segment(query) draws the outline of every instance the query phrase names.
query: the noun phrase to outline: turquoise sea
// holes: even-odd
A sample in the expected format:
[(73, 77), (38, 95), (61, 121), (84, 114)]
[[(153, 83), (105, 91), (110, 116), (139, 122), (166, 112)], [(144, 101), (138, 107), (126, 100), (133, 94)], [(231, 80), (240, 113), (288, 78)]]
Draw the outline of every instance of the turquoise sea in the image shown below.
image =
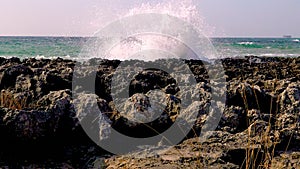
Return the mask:
[[(25, 58), (29, 57), (44, 58), (49, 58), (58, 57), (75, 59), (79, 57), (81, 51), (83, 46), (90, 38), (84, 37), (0, 37), (0, 57), (16, 57)], [(212, 38), (211, 41), (221, 58), (222, 57), (237, 57), (250, 55), (263, 56), (295, 57), (300, 56), (300, 38)]]

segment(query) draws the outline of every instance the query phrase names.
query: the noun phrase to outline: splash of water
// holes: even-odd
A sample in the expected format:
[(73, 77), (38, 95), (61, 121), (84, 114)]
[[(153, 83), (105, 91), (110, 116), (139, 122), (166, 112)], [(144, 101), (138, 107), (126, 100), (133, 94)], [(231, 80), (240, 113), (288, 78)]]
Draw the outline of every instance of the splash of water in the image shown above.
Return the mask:
[[(145, 61), (160, 59), (162, 56), (140, 56), (137, 54), (147, 50), (158, 49), (163, 51), (167, 51), (171, 54), (163, 58), (180, 58), (184, 55), (191, 55), (186, 57), (190, 59), (194, 59), (196, 58), (190, 54), (193, 53), (189, 51), (188, 47), (177, 39), (179, 35), (176, 37), (170, 37), (162, 35), (156, 34), (150, 34), (146, 32), (141, 34), (131, 35), (128, 37), (123, 37), (123, 39), (106, 53), (104, 57), (106, 59), (114, 59), (125, 60), (136, 59), (147, 60)], [(199, 42), (199, 44), (203, 50), (204, 55), (208, 58), (212, 58), (217, 55), (214, 55), (212, 50), (211, 43), (208, 38), (206, 38), (207, 35), (211, 35), (214, 30), (212, 27), (209, 27), (201, 16), (196, 6), (192, 0), (173, 0), (171, 1), (155, 3), (143, 3), (134, 7), (130, 9), (125, 14), (119, 15), (121, 20), (124, 16), (128, 17), (141, 14), (150, 14), (154, 13), (167, 15), (175, 17), (193, 26), (198, 33), (198, 35), (193, 36), (198, 36), (200, 35), (203, 42)], [(169, 25), (158, 25), (163, 32), (172, 31), (172, 27)], [(129, 27), (130, 25), (124, 25)]]
[(208, 36), (213, 35), (214, 31), (215, 28), (212, 27), (207, 24), (202, 16), (199, 11), (200, 11), (197, 7), (193, 2), (192, 0), (172, 0), (170, 1), (162, 2), (154, 4), (148, 3), (143, 3), (139, 6), (133, 8), (129, 10), (129, 12), (124, 16), (129, 16), (144, 13), (157, 13), (171, 15), (183, 20), (188, 23), (192, 25), (199, 31), (204, 34)]

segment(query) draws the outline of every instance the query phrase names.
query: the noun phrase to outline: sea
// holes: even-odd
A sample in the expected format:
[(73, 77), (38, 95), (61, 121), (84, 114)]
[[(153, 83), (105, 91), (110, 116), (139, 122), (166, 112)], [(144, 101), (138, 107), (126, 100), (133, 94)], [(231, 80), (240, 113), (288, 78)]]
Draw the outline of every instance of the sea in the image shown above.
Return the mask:
[[(17, 36), (12, 37), (0, 36), (0, 57), (4, 57), (8, 58), (13, 57), (17, 57), (22, 59), (27, 58), (50, 58), (50, 59), (59, 57), (69, 59), (80, 59), (85, 54), (82, 54), (83, 50), (83, 46), (86, 45), (90, 38), (88, 37), (15, 37)], [(211, 38), (210, 40), (220, 58), (251, 56), (252, 55), (256, 56), (277, 57), (296, 57), (300, 56), (300, 38)]]

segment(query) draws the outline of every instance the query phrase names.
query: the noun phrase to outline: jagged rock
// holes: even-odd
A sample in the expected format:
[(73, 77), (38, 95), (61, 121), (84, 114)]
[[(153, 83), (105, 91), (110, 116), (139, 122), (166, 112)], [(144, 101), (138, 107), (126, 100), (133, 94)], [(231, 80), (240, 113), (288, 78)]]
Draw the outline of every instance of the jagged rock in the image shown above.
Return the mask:
[(45, 71), (39, 76), (38, 81), (39, 81), (43, 84), (39, 85), (44, 87), (40, 89), (42, 89), (40, 92), (47, 94), (50, 91), (54, 91), (66, 89), (70, 89), (72, 84), (71, 79), (67, 79), (63, 78), (57, 70), (52, 70), (54, 71)]
[[(151, 137), (168, 129), (180, 115), (182, 106), (186, 100), (199, 101), (189, 111), (200, 111), (191, 132), (182, 142), (159, 156), (139, 159), (123, 156), (106, 157), (105, 163), (108, 167), (123, 168), (127, 167), (156, 168), (194, 168), (199, 166), (205, 168), (245, 168), (247, 161), (247, 153), (255, 154), (256, 164), (276, 168), (282, 166), (286, 168), (297, 168), (300, 160), (298, 155), (300, 136), (299, 118), (300, 106), (300, 88), (298, 84), (300, 79), (300, 58), (258, 58), (253, 56), (248, 58), (228, 59), (222, 59), (224, 68), (227, 87), (227, 92), (222, 91), (220, 79), (210, 80), (220, 75), (212, 74), (213, 78), (208, 76), (208, 71), (217, 72), (215, 68), (206, 63), (204, 67), (203, 61), (185, 61), (194, 75), (197, 82), (196, 89), (190, 87), (180, 88), (177, 81), (169, 74), (163, 71), (155, 69), (150, 69), (134, 72), (135, 66), (144, 66), (144, 62), (134, 64), (125, 68), (123, 74), (135, 73), (129, 84), (117, 83), (121, 87), (125, 85), (129, 88), (129, 97), (124, 101), (126, 109), (119, 109), (117, 102), (112, 96), (111, 86), (115, 71), (122, 62), (116, 61), (92, 59), (84, 63), (77, 63), (71, 60), (55, 59), (27, 59), (21, 60), (17, 58), (5, 59), (0, 57), (0, 80), (1, 98), (7, 91), (16, 102), (24, 101), (22, 106), (8, 106), (1, 102), (0, 115), (0, 167), (7, 165), (8, 158), (13, 162), (17, 155), (21, 166), (30, 166), (21, 161), (27, 161), (28, 152), (34, 151), (34, 146), (40, 149), (34, 159), (45, 154), (52, 154), (51, 149), (61, 150), (54, 156), (63, 161), (61, 166), (67, 166), (64, 162), (71, 164), (73, 168), (85, 168), (89, 160), (99, 156), (102, 165), (102, 155), (109, 153), (101, 151), (86, 134), (81, 124), (87, 123), (99, 140), (104, 139), (109, 136), (111, 127), (123, 134), (133, 137), (142, 138)], [(220, 122), (217, 128), (206, 141), (200, 143), (198, 137), (202, 128), (210, 115), (211, 106), (221, 105), (221, 98), (227, 93), (226, 104)], [(179, 72), (183, 71), (184, 66), (162, 60), (161, 64), (170, 69)], [(74, 89), (73, 94), (83, 94), (72, 101), (71, 90), (75, 63), (79, 71), (74, 72), (78, 82)], [(192, 75), (180, 77), (179, 82), (187, 82), (193, 79)], [(95, 85), (95, 91), (85, 91), (83, 87)], [(142, 123), (138, 123), (133, 119), (148, 120), (147, 127)], [(153, 95), (156, 88), (162, 92), (160, 97)], [(42, 168), (50, 165), (31, 165)], [(152, 104), (153, 99), (162, 104)], [(117, 88), (117, 92), (128, 91)], [(252, 162), (248, 167), (255, 167)], [(42, 161), (51, 157), (45, 156)], [(46, 146), (53, 144), (58, 146)], [(19, 168), (12, 165), (12, 168)], [(199, 95), (194, 90), (199, 91)]]
[(17, 65), (7, 68), (3, 73), (1, 81), (1, 85), (0, 87), (1, 89), (11, 87), (13, 87), (15, 84), (18, 76), (22, 74), (25, 75), (32, 75), (32, 71), (29, 67), (19, 64), (21, 65)]
[(296, 168), (300, 166), (300, 153), (299, 151), (297, 152), (293, 152), (280, 154), (280, 156), (276, 157), (272, 160), (272, 164), (270, 168), (273, 169), (280, 169), (291, 168), (298, 169)]
[[(152, 135), (160, 131), (166, 130), (176, 119), (178, 117), (180, 109), (179, 108), (179, 99), (172, 95), (168, 94), (164, 94), (161, 92), (152, 92), (150, 91), (146, 94), (137, 93), (126, 99), (116, 100), (110, 103), (109, 106), (110, 113), (106, 113), (112, 122), (112, 126), (119, 131), (131, 135)], [(104, 103), (104, 107), (106, 106)]]
[(244, 83), (239, 83), (235, 82), (231, 84), (230, 83), (230, 88), (228, 89), (227, 96), (227, 100), (226, 104), (229, 105), (233, 105), (242, 107), (248, 110), (253, 109), (258, 109), (264, 112), (266, 112), (275, 111), (276, 103), (276, 98), (273, 96), (267, 93), (258, 86), (251, 86), (250, 84)]
[[(99, 98), (94, 94), (79, 93), (75, 100), (74, 101), (76, 113), (76, 116), (80, 122), (80, 124), (84, 129), (87, 132), (89, 132), (89, 136), (93, 138), (92, 139), (98, 143), (100, 141), (108, 137), (111, 131), (111, 123), (112, 123), (108, 117), (111, 112), (110, 108), (105, 100)], [(98, 103), (97, 104), (97, 99), (99, 99)], [(98, 104), (99, 102), (99, 106), (98, 108)]]
[(287, 86), (286, 90), (283, 91), (280, 96), (280, 108), (281, 108), (280, 112), (285, 113), (293, 114), (298, 115), (299, 115), (300, 109), (300, 85), (297, 83), (292, 83)]
[(67, 128), (69, 128), (69, 132), (74, 126), (70, 126), (70, 122), (74, 120), (74, 115), (75, 113), (70, 102), (70, 91), (59, 91), (57, 92), (52, 92), (41, 99), (37, 102), (38, 110), (28, 108), (27, 110), (19, 110), (7, 109), (4, 117), (3, 118), (3, 123), (5, 124), (5, 128), (10, 131), (11, 136), (19, 138), (23, 140), (33, 140), (40, 139), (44, 137), (55, 136), (57, 132), (61, 132), (62, 130), (67, 131)]
[(16, 80), (15, 88), (16, 92), (22, 92), (29, 91), (31, 89), (32, 85), (32, 81), (30, 76), (27, 76), (21, 75), (17, 77)]
[(120, 167), (129, 168), (146, 168), (144, 167), (154, 168), (158, 167), (165, 168), (180, 168), (184, 167), (199, 168), (239, 168), (243, 165), (245, 168), (245, 164), (243, 162), (247, 155), (247, 142), (251, 143), (253, 145), (249, 148), (250, 152), (252, 150), (258, 153), (257, 162), (259, 163), (261, 159), (259, 140), (255, 138), (248, 140), (247, 133), (240, 133), (235, 135), (225, 132), (220, 131), (216, 131), (211, 133), (211, 137), (204, 141), (200, 143), (199, 138), (195, 138), (189, 139), (178, 145), (172, 148), (162, 152), (158, 156), (145, 158), (133, 158), (135, 157), (130, 155), (126, 156), (117, 156), (109, 158), (105, 161), (108, 168), (116, 168)]
[(255, 109), (250, 109), (252, 110), (248, 110), (247, 115), (247, 123), (250, 124), (251, 124), (258, 120), (261, 120), (271, 124), (272, 125), (274, 125), (275, 121), (275, 116), (273, 114), (263, 113), (259, 110)]
[[(280, 113), (277, 114), (276, 119), (276, 129), (279, 131), (282, 142), (282, 146), (285, 146), (286, 148), (290, 148), (298, 145), (297, 144), (300, 140), (300, 85), (296, 83), (290, 83), (287, 88), (281, 93), (279, 102), (280, 106)], [(290, 145), (289, 143), (287, 140), (290, 140)]]
[(246, 129), (247, 127), (246, 115), (245, 110), (241, 107), (235, 106), (231, 106), (227, 108), (226, 107), (222, 115), (221, 121), (219, 122), (219, 126), (221, 130), (226, 131), (230, 133), (235, 133), (240, 132)]
[(153, 119), (154, 114), (155, 116), (155, 111), (153, 111), (151, 105), (149, 97), (143, 94), (140, 94), (136, 93), (124, 104), (124, 109), (122, 113), (121, 111), (121, 115), (133, 122), (140, 123), (144, 123), (148, 121), (149, 119)]

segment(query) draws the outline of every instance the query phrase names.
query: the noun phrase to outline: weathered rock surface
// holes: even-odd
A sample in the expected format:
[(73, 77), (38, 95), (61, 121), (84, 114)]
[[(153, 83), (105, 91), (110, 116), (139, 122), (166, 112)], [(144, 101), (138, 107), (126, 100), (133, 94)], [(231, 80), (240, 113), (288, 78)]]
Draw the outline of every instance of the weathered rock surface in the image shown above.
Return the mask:
[[(0, 167), (19, 168), (98, 168), (102, 167), (115, 168), (243, 168), (261, 166), (265, 168), (296, 168), (300, 166), (300, 84), (300, 58), (259, 58), (254, 56), (237, 59), (225, 59), (221, 60), (224, 67), (227, 91), (223, 91), (218, 87), (214, 89), (219, 97), (226, 95), (226, 104), (216, 129), (207, 140), (201, 143), (198, 138), (210, 112), (210, 107), (214, 102), (218, 105), (220, 101), (212, 101), (211, 85), (219, 86), (221, 82), (217, 80), (210, 81), (206, 68), (215, 71), (213, 66), (205, 67), (201, 61), (185, 61), (194, 75), (197, 84), (194, 88), (180, 89), (176, 80), (169, 73), (155, 69), (149, 69), (138, 72), (134, 72), (134, 67), (127, 67), (125, 73), (135, 73), (130, 82), (128, 88), (128, 97), (122, 102), (121, 109), (111, 92), (127, 92), (122, 86), (128, 85), (122, 81), (112, 88), (111, 83), (114, 73), (122, 61), (102, 61), (97, 70), (92, 70), (92, 65), (98, 60), (92, 59), (80, 65), (84, 68), (80, 71), (74, 71), (75, 61), (59, 59), (49, 60), (26, 59), (22, 61), (16, 58), (6, 59), (0, 57), (0, 151)], [(198, 109), (198, 116), (192, 129), (185, 139), (179, 144), (165, 152), (153, 157), (141, 158), (134, 156), (113, 156), (96, 145), (83, 130), (79, 122), (89, 124), (99, 139), (104, 139), (109, 136), (111, 127), (124, 134), (133, 137), (150, 137), (167, 130), (180, 116), (180, 112), (184, 100), (197, 98), (193, 89), (199, 91), (199, 104), (193, 110)], [(74, 74), (75, 72), (78, 82), (74, 89), (79, 96), (76, 101), (71, 93)], [(165, 61), (160, 62), (168, 68), (182, 73), (185, 68), (178, 66), (172, 68), (172, 64)], [(95, 91), (84, 91), (84, 87), (94, 84), (85, 82), (95, 82)], [(187, 75), (179, 82), (188, 82), (192, 80), (192, 76)], [(100, 123), (105, 119), (108, 123)], [(157, 95), (154, 91), (161, 91)], [(154, 105), (153, 100), (159, 103)], [(28, 152), (33, 152), (33, 156)]]

